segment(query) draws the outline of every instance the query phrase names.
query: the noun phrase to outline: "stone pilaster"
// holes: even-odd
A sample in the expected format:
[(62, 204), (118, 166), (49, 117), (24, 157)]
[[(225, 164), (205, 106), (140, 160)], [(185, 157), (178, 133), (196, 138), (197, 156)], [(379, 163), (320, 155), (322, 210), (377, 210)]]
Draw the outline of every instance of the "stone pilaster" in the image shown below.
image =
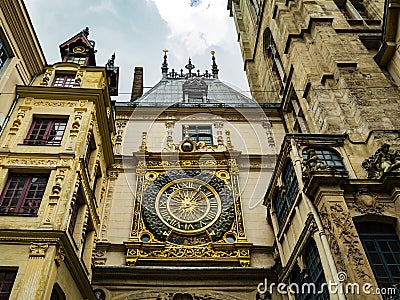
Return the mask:
[(46, 299), (46, 291), (51, 275), (55, 269), (56, 265), (53, 258), (56, 256), (56, 247), (52, 246), (47, 243), (31, 243), (29, 249), (30, 251), (28, 263), (24, 271), (24, 275), (21, 283), (21, 287), (17, 296), (16, 299), (23, 300), (39, 300)]

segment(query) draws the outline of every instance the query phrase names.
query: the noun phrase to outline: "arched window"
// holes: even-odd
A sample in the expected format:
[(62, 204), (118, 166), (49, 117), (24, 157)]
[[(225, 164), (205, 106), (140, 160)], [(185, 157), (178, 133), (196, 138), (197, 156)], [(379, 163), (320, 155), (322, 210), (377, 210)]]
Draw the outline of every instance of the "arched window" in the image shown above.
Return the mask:
[(56, 282), (53, 287), (52, 293), (50, 299), (51, 300), (64, 300), (66, 299), (65, 294), (61, 288)]
[(293, 164), (290, 159), (286, 164), (282, 174), (282, 178), (283, 186), (276, 192), (275, 197), (274, 206), (279, 226), (283, 224), (289, 209), (291, 205), (295, 199), (297, 195), (298, 189), (298, 183)]
[(375, 276), (376, 281), (380, 287), (392, 287), (400, 282), (400, 241), (398, 236), (395, 231), (394, 227), (390, 224), (375, 222), (361, 222), (355, 224), (365, 252)]
[(291, 275), (291, 283), (296, 283), (296, 289), (292, 287), (292, 291), (296, 291), (295, 298), (298, 300), (303, 300), (307, 299), (314, 300), (322, 300), (329, 299), (329, 293), (327, 288), (325, 285), (321, 290), (322, 284), (326, 283), (326, 281), (321, 261), (317, 247), (314, 240), (310, 239), (304, 248), (302, 258), (303, 258), (304, 268), (301, 272), (300, 268), (297, 265), (294, 267)]
[[(318, 157), (321, 162), (326, 165), (333, 168), (338, 171), (346, 171), (346, 170), (341, 157), (335, 150), (328, 148), (312, 148), (312, 149)], [(303, 159), (306, 160), (308, 159), (308, 152), (311, 148), (307, 148), (302, 151), (303, 156)]]

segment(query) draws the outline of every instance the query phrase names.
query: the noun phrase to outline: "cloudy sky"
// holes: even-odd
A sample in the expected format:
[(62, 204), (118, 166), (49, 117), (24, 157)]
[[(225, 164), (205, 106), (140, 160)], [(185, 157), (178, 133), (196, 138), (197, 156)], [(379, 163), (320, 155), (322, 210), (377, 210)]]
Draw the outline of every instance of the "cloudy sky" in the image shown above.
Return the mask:
[(190, 56), (194, 65), (202, 71), (211, 68), (211, 50), (215, 51), (216, 60), (220, 70), (220, 79), (232, 84), (242, 91), (249, 91), (244, 71), (233, 20), (229, 15), (227, 8), (227, 0), (67, 0), (24, 0), (48, 63), (51, 64), (60, 60), (59, 45), (80, 31), (87, 26), (91, 29), (89, 38), (95, 41), (97, 52), (96, 57), (97, 65), (104, 65), (113, 53), (117, 53), (115, 64), (120, 67), (120, 83), (119, 87), (120, 95), (117, 99), (124, 100), (129, 100), (134, 66), (144, 66), (144, 83), (145, 87), (151, 87), (161, 79), (161, 66), (163, 54), (162, 49), (168, 49), (169, 68), (182, 69)]

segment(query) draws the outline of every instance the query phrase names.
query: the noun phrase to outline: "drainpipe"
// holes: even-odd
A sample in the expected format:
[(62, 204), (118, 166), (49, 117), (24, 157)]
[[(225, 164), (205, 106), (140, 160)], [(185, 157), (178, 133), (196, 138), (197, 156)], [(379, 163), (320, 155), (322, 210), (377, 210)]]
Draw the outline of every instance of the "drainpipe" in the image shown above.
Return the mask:
[(386, 58), (383, 62), (382, 60), (386, 53), (388, 49), (388, 45), (386, 39), (387, 24), (389, 5), (389, 0), (385, 0), (384, 9), (383, 21), (382, 28), (382, 34), (381, 45), (378, 51), (374, 57), (375, 62), (380, 66), (385, 66), (388, 60)]
[[(19, 95), (16, 95), (10, 108), (8, 112), (6, 117), (3, 122), (0, 129), (0, 137), (4, 131), (5, 127), (9, 120), (11, 115), (12, 114), (17, 103), (19, 98)], [(36, 78), (37, 78), (37, 74), (36, 73), (29, 83), (28, 86), (31, 86)]]
[[(340, 283), (338, 280), (337, 275), (337, 271), (332, 254), (330, 249), (328, 240), (319, 215), (315, 207), (312, 202), (303, 191), (304, 185), (301, 175), (302, 175), (302, 169), (300, 155), (297, 148), (295, 140), (292, 137), (291, 142), (291, 147), (293, 152), (295, 164), (295, 169), (298, 177), (299, 189), (301, 190), (302, 196), (313, 215), (316, 223), (323, 246), (325, 251), (326, 256), (334, 282), (340, 287)], [(339, 300), (347, 300), (343, 293), (337, 293)]]

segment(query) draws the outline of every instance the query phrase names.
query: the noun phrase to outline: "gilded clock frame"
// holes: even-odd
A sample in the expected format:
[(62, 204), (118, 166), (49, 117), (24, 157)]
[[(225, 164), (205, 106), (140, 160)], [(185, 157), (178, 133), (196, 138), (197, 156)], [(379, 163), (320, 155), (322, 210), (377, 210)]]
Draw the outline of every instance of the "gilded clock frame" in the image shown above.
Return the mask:
[[(203, 153), (182, 153), (177, 160), (176, 155), (167, 155), (159, 153), (137, 153), (136, 182), (136, 196), (134, 200), (132, 227), (129, 240), (124, 243), (127, 250), (126, 261), (127, 265), (146, 264), (150, 261), (165, 261), (173, 264), (178, 261), (188, 263), (192, 262), (209, 261), (229, 263), (233, 266), (237, 263), (244, 267), (250, 266), (250, 249), (252, 244), (247, 242), (243, 220), (238, 181), (239, 170), (236, 159), (240, 152), (226, 152), (212, 153), (213, 159), (202, 160)], [(234, 210), (234, 219), (231, 226), (219, 240), (203, 244), (189, 239), (181, 244), (176, 244), (158, 241), (142, 220), (142, 196), (151, 183), (161, 175), (173, 170), (201, 170), (212, 174), (225, 182), (231, 191)], [(148, 241), (144, 242), (143, 237), (148, 237)]]

